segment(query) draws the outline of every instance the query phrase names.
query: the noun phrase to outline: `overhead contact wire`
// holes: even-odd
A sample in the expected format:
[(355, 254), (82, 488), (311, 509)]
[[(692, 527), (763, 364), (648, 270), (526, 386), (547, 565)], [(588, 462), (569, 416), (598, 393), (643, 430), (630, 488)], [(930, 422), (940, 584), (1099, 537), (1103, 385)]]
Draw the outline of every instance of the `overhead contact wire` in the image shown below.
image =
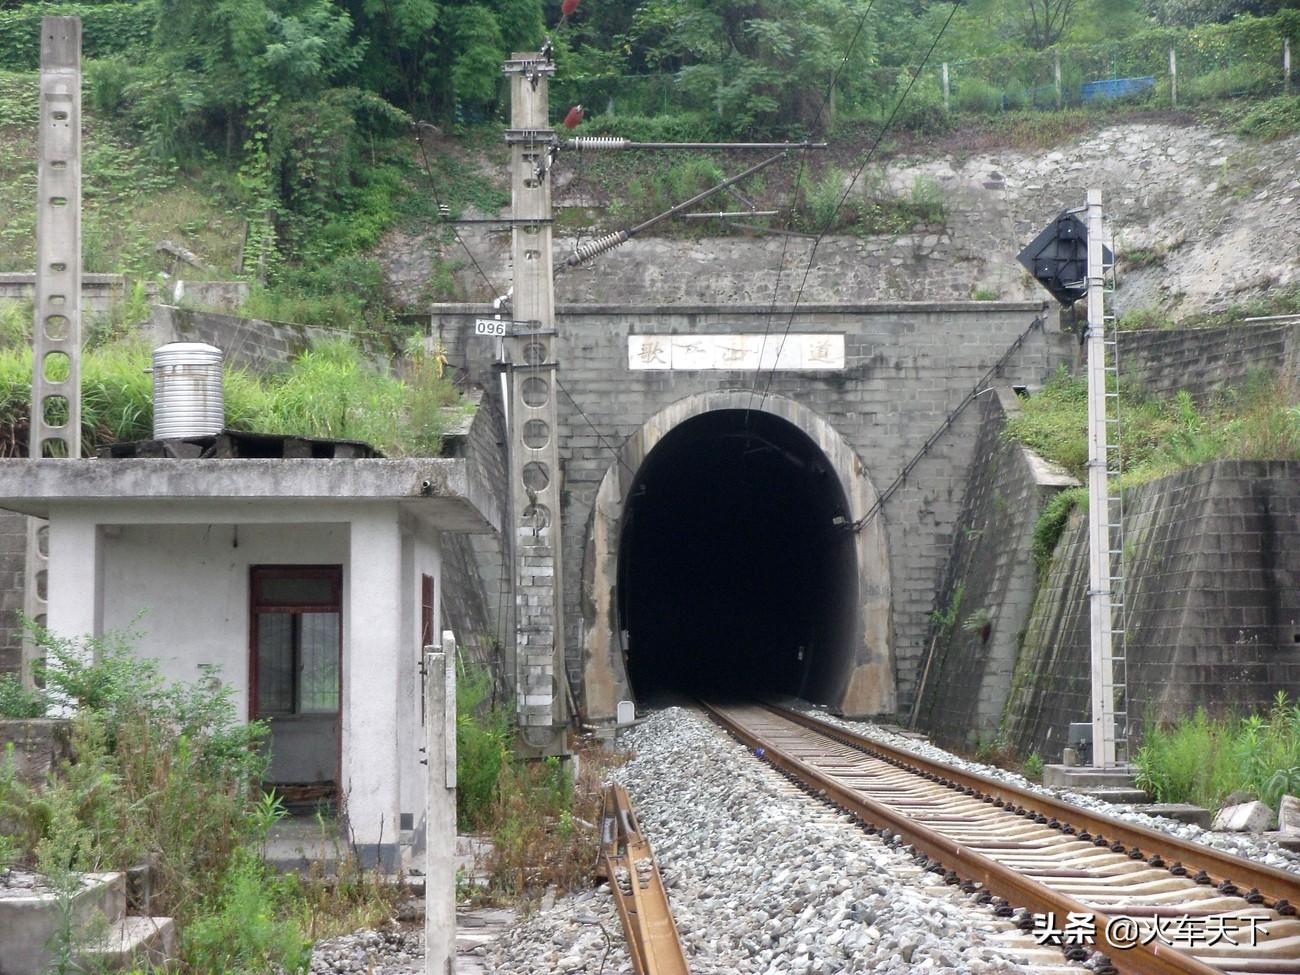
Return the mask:
[[(907, 86), (841, 195), (835, 207), (814, 239), (803, 275), (786, 323), (773, 365), (768, 375), (759, 404), (760, 410), (765, 401), (775, 374), (777, 361), (788, 337), (820, 244), (833, 225), (841, 209), (859, 178), (871, 161), (937, 46), (961, 5), (962, 0), (955, 0), (948, 16), (936, 34), (925, 55), (912, 74)], [(761, 359), (755, 378), (755, 389), (762, 370)]]

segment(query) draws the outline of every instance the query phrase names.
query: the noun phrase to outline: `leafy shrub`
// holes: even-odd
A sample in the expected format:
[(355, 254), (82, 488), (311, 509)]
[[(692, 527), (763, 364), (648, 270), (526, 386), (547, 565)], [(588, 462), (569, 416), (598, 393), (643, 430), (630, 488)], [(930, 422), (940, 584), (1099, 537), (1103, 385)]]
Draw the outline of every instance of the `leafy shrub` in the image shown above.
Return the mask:
[(1041, 782), (1044, 769), (1044, 763), (1042, 757), (1036, 752), (1032, 752), (1025, 760), (1023, 764), (1022, 771), (1026, 778), (1036, 782)]
[(196, 915), (205, 893), (226, 871), (237, 850), (254, 836), (256, 804), (251, 787), (261, 782), (267, 760), (258, 746), (266, 734), (265, 724), (241, 722), (231, 691), (212, 675), (192, 686), (164, 682), (155, 661), (139, 659), (121, 634), (79, 642), (60, 639), (37, 627), (32, 634), (48, 661), (42, 672), (47, 699), (75, 707), (71, 741), (75, 760), (41, 790), (25, 789), (12, 778), (0, 777), (0, 818), (17, 823), (24, 856), (35, 861), (42, 871), (126, 869), (151, 855), (158, 873), (155, 894), (160, 911), (186, 920)]
[(1052, 556), (1068, 522), (1070, 512), (1079, 504), (1087, 505), (1087, 488), (1080, 487), (1060, 491), (1044, 506), (1035, 525), (1032, 541), (1032, 553), (1039, 572), (1045, 572), (1050, 564)]
[(462, 830), (480, 830), (489, 824), (503, 770), (511, 761), (511, 733), (509, 712), (492, 700), (492, 676), (487, 670), (462, 674), (456, 686), (457, 808), (458, 823)]
[(27, 689), (16, 675), (0, 675), (0, 718), (17, 719), (31, 719), (44, 717), (48, 710), (48, 699), (41, 691)]
[(1277, 69), (1272, 65), (1240, 60), (1231, 66), (1212, 70), (1198, 76), (1191, 76), (1179, 85), (1179, 97), (1189, 102), (1211, 101), (1236, 96), (1268, 93), (1277, 83)]
[(294, 975), (307, 972), (310, 966), (310, 944), (297, 924), (282, 917), (290, 899), (294, 884), (292, 880), (272, 876), (263, 863), (242, 851), (230, 861), (216, 894), (209, 898), (201, 915), (182, 931), (182, 953), (191, 969), (199, 972), (253, 974), (270, 971), (281, 971)]
[(952, 93), (953, 108), (961, 112), (988, 113), (1000, 111), (1004, 108), (1002, 89), (979, 78), (963, 78), (956, 84)]

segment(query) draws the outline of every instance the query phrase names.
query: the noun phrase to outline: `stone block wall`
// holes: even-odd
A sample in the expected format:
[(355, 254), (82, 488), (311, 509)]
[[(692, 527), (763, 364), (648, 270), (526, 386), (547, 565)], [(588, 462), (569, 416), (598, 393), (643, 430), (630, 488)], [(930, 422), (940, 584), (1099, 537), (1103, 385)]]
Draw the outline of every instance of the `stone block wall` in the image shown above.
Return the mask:
[[(1125, 540), (1128, 605), (1128, 690), (1131, 725), (1138, 733), (1147, 723), (1187, 714), (1199, 706), (1215, 711), (1266, 707), (1277, 691), (1300, 694), (1300, 475), (1300, 461), (1219, 461), (1174, 474), (1134, 489), (1126, 496)], [(1089, 658), (1086, 520), (1076, 511), (1063, 536), (1036, 599), (1019, 658), (1004, 725), (1005, 739), (1023, 755), (1037, 749), (1047, 760), (1058, 760), (1069, 721), (1086, 721), (1089, 711)]]
[[(500, 675), (504, 661), (497, 656), (507, 642), (511, 605), (508, 561), (503, 560), (502, 543), (503, 533), (488, 534), (445, 534), (442, 539), (443, 563), (443, 586), (442, 601), (444, 624), (455, 633), (458, 646), (481, 664), (490, 665)], [(478, 407), (464, 442), (457, 447), (453, 455), (466, 457), (469, 463), (478, 467), (480, 481), (490, 489), (502, 513), (509, 511), (506, 466), (506, 438), (500, 398), (482, 389)]]
[[(968, 746), (994, 738), (1010, 690), (1017, 653), (1034, 601), (1038, 573), (1032, 554), (1033, 532), (1043, 506), (1062, 489), (1077, 484), (1077, 480), (1020, 445), (1001, 438), (1008, 418), (1020, 411), (1019, 398), (1004, 386), (982, 396), (981, 425), (953, 546), (946, 582), (936, 603), (952, 617), (949, 626), (935, 627), (927, 664), (923, 666), (925, 685), (916, 724), (947, 745)], [(982, 611), (990, 616), (987, 633), (975, 626)]]
[(272, 372), (284, 367), (295, 357), (308, 349), (315, 343), (352, 335), (371, 359), (385, 363), (391, 360), (393, 351), (386, 343), (371, 335), (359, 335), (316, 326), (242, 318), (237, 316), (168, 305), (153, 305), (148, 327), (150, 339), (158, 344), (177, 341), (206, 343), (222, 349), (228, 366), (259, 372)]
[[(795, 400), (822, 416), (853, 447), (879, 492), (885, 490), (957, 405), (1040, 312), (1040, 303), (960, 303), (802, 305), (792, 317), (788, 307), (763, 305), (653, 306), (560, 305), (558, 352), (563, 388), (559, 394), (566, 635), (571, 682), (581, 687), (580, 588), (595, 494), (618, 449), (657, 412), (688, 396), (718, 390), (751, 389), (756, 379), (752, 372), (631, 371), (627, 365), (629, 334), (761, 332), (768, 326), (778, 332), (844, 332), (847, 369), (834, 373), (776, 372), (771, 379), (770, 395)], [(978, 410), (967, 409), (930, 449), (883, 510), (889, 541), (899, 708), (909, 709), (929, 631), (928, 618), (945, 573), (980, 424)], [(446, 346), (451, 363), (485, 386), (499, 381), (490, 368), (496, 342), (473, 336), (473, 318), (491, 316), (490, 306), (445, 304), (434, 309), (430, 338)], [(1054, 329), (1035, 330), (1006, 368), (1003, 382), (1036, 385), (1073, 354), (1072, 339)]]
[(1255, 372), (1271, 372), (1295, 381), (1300, 375), (1300, 324), (1257, 323), (1206, 329), (1180, 329), (1118, 332), (1121, 372), (1126, 381), (1135, 382), (1158, 398), (1168, 398), (1185, 389), (1197, 400), (1203, 400), (1229, 387), (1241, 385)]
[(17, 673), (21, 667), (22, 643), (22, 629), (18, 619), (23, 607), (25, 578), (26, 528), (26, 516), (0, 511), (0, 673)]

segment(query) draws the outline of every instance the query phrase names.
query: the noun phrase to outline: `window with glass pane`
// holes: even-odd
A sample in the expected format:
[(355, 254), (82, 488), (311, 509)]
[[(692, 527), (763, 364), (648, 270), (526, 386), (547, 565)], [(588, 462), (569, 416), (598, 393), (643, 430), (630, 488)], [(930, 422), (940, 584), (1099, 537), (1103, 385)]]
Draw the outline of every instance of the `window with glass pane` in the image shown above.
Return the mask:
[(336, 713), (340, 706), (341, 567), (256, 566), (250, 570), (253, 610), (257, 716)]
[(339, 613), (304, 613), (299, 617), (301, 626), (297, 712), (302, 713), (334, 712), (339, 709)]

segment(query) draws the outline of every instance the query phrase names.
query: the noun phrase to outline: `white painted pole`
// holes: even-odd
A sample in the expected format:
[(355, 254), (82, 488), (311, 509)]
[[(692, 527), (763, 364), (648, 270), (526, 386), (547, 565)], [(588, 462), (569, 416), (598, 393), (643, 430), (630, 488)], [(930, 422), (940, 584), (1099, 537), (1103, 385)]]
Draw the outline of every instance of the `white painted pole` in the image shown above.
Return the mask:
[(1087, 366), (1089, 469), (1089, 594), (1090, 616), (1091, 706), (1093, 733), (1093, 765), (1102, 769), (1116, 765), (1112, 638), (1111, 547), (1110, 543), (1107, 462), (1107, 449), (1103, 242), (1101, 190), (1091, 189), (1087, 193)]
[(1171, 107), (1177, 109), (1177, 68), (1176, 51), (1172, 46), (1169, 50), (1169, 66), (1171, 101)]
[(942, 71), (942, 83), (943, 101), (945, 113), (949, 112), (950, 108), (950, 86), (949, 65), (947, 62), (943, 62), (941, 67)]
[(1063, 97), (1062, 80), (1059, 48), (1054, 51), (1054, 80), (1056, 107), (1059, 111), (1063, 105)]
[(456, 926), (456, 873), (455, 850), (456, 838), (455, 653), (454, 642), (447, 653), (447, 638), (444, 634), (442, 651), (426, 648), (424, 663), (426, 706), (426, 752), (428, 769), (425, 897), (426, 975), (450, 975), (454, 970)]
[(1284, 89), (1286, 93), (1290, 94), (1292, 77), (1291, 64), (1291, 50), (1289, 38), (1284, 38), (1283, 43), (1283, 63)]

